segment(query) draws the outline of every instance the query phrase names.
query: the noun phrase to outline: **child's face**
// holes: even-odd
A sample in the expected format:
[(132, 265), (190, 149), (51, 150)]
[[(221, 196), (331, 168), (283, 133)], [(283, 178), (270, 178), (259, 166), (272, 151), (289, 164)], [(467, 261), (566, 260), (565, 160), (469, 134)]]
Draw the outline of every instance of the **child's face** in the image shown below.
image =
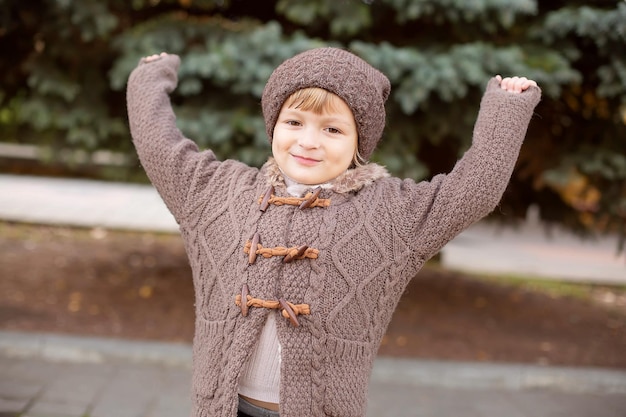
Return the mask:
[(334, 179), (350, 167), (357, 149), (358, 135), (355, 121), (351, 110), (343, 100), (338, 99), (332, 109), (328, 109), (320, 114), (310, 111), (304, 111), (297, 108), (290, 108), (285, 104), (280, 111), (273, 135), (272, 148), (273, 155), (278, 165), (287, 176), (301, 184), (321, 184)]

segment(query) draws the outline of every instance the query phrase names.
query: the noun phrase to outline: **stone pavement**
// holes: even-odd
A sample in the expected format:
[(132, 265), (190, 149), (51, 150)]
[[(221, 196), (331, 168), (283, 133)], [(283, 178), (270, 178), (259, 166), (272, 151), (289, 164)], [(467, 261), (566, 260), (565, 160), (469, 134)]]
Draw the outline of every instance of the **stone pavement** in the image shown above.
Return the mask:
[(471, 272), (517, 276), (530, 276), (577, 282), (589, 282), (626, 285), (626, 252), (617, 254), (618, 240), (616, 236), (604, 236), (596, 238), (582, 239), (569, 232), (556, 227), (548, 230), (537, 222), (528, 221), (519, 228), (506, 227), (480, 222), (463, 232), (447, 245), (441, 252), (442, 262), (447, 268)]
[(179, 227), (154, 188), (148, 185), (119, 183), (78, 179), (65, 179), (11, 175), (0, 175), (0, 219), (20, 222), (87, 227), (98, 227), (133, 230), (167, 232), (177, 232)]
[[(0, 417), (132, 417), (187, 416), (190, 408), (189, 398), (191, 347), (184, 345), (39, 334), (0, 332)], [(626, 417), (626, 370), (546, 367), (527, 365), (443, 362), (378, 358), (372, 376), (367, 417), (415, 416), (420, 417), (541, 417), (556, 416), (579, 417)], [(498, 229), (479, 223), (449, 243), (442, 253), (443, 264), (451, 268), (488, 273), (544, 276), (559, 279), (619, 283), (626, 284), (626, 258), (615, 254), (616, 241), (611, 237), (585, 242), (558, 230), (550, 238), (533, 222), (518, 230)], [(170, 232), (177, 233), (177, 225), (152, 186), (6, 175), (0, 175), (0, 220), (47, 224)]]
[[(49, 417), (187, 417), (190, 411), (191, 347), (183, 344), (144, 342), (38, 334), (0, 332), (0, 416)], [(368, 417), (549, 417), (553, 416), (582, 417), (626, 417), (626, 371), (511, 365), (426, 361), (386, 358), (378, 358), (372, 375), (368, 405)]]

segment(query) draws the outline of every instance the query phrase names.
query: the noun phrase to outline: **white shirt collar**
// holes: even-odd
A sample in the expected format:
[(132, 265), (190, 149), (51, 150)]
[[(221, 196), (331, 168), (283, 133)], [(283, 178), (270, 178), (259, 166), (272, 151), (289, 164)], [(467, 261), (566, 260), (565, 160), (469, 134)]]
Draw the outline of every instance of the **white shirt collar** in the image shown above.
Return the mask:
[(320, 186), (323, 188), (329, 188), (330, 184), (329, 183), (319, 184), (309, 185), (311, 184), (301, 184), (287, 176), (281, 169), (280, 171), (285, 181), (287, 193), (294, 197), (302, 197), (305, 193), (308, 190), (316, 188)]

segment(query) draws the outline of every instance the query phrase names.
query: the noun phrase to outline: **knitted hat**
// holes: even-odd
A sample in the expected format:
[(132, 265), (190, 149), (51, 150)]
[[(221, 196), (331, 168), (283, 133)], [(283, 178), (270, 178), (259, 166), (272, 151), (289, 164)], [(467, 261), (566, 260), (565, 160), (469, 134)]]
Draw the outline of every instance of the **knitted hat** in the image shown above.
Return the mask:
[(274, 129), (280, 111), (286, 99), (297, 90), (312, 87), (322, 88), (335, 94), (344, 100), (354, 115), (358, 133), (358, 149), (362, 158), (368, 159), (380, 141), (385, 124), (385, 103), (390, 92), (390, 83), (386, 76), (356, 55), (341, 49), (327, 47), (309, 50), (287, 60), (275, 69), (268, 81), (262, 94), (262, 108), (268, 136), (271, 144)]

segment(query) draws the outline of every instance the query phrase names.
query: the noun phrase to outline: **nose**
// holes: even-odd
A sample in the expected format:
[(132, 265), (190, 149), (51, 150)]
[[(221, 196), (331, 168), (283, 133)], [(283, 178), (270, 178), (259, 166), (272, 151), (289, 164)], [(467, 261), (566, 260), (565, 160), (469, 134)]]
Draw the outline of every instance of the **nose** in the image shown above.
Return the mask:
[(302, 130), (298, 138), (298, 145), (306, 149), (317, 149), (320, 145), (320, 133), (316, 129), (308, 128)]

